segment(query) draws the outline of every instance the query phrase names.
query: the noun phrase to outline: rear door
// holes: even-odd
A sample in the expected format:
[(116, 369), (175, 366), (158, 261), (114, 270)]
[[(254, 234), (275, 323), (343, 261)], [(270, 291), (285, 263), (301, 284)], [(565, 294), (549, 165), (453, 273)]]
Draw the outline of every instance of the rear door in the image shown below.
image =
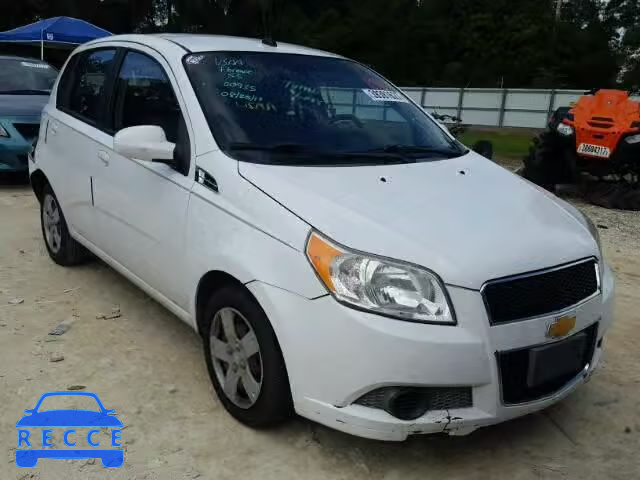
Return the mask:
[[(101, 169), (94, 180), (94, 197), (98, 232), (97, 245), (131, 272), (186, 311), (189, 302), (184, 283), (185, 232), (186, 213), (191, 189), (193, 184), (192, 165), (187, 165), (182, 170), (163, 163), (142, 162), (119, 155), (111, 147), (103, 151), (108, 165)], [(111, 128), (115, 132), (128, 127), (143, 125), (156, 125), (163, 128), (168, 141), (176, 143), (186, 153), (187, 162), (191, 164), (192, 136), (187, 129), (189, 122), (176, 80), (167, 62), (153, 50), (141, 46), (124, 52), (122, 63), (115, 80), (110, 116)]]
[(105, 130), (105, 105), (118, 57), (118, 49), (112, 47), (82, 51), (74, 56), (65, 69), (60, 80), (56, 98), (56, 108), (47, 108), (45, 141), (49, 161), (54, 164), (46, 172), (61, 203), (70, 228), (90, 241), (95, 242), (92, 184), (96, 173), (105, 167), (99, 153), (113, 144), (113, 136)]

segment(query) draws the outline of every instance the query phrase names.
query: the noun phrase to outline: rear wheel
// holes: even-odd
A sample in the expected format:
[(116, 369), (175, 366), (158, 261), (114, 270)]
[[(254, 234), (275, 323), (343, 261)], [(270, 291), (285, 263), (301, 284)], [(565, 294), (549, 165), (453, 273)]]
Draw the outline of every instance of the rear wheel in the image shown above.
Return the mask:
[(572, 173), (570, 163), (567, 159), (566, 153), (553, 133), (549, 131), (545, 131), (538, 137), (534, 139), (528, 155), (524, 160), (524, 168), (522, 172), (523, 177), (548, 190), (554, 193), (556, 184), (572, 181)]
[(267, 427), (280, 424), (292, 414), (292, 404), (288, 378), (283, 358), (275, 335), (267, 317), (255, 300), (243, 287), (234, 285), (222, 288), (211, 297), (205, 312), (205, 324), (203, 329), (204, 353), (209, 373), (215, 390), (225, 409), (240, 422), (255, 428)]
[(51, 258), (58, 264), (64, 266), (69, 266), (81, 263), (89, 257), (88, 251), (74, 239), (70, 235), (65, 218), (59, 203), (51, 187), (48, 184), (43, 187), (41, 206), (41, 216), (40, 214), (42, 232), (47, 250)]

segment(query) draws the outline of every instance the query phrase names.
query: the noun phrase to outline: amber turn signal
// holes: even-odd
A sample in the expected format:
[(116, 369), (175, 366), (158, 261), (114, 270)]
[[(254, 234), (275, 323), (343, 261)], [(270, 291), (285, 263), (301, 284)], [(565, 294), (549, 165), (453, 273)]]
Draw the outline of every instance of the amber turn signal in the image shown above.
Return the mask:
[(314, 232), (311, 234), (307, 243), (307, 249), (306, 253), (317, 274), (331, 292), (336, 292), (331, 277), (331, 266), (335, 258), (339, 257), (344, 253), (336, 248)]

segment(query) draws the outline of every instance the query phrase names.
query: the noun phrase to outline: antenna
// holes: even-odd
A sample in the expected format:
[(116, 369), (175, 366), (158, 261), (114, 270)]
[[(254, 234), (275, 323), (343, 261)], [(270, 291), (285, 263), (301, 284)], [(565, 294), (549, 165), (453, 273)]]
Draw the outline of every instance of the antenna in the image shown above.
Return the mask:
[(263, 28), (264, 34), (262, 42), (265, 45), (273, 47), (277, 47), (277, 42), (274, 40), (272, 28), (275, 14), (274, 13), (274, 4), (275, 0), (261, 0), (262, 8), (262, 12)]

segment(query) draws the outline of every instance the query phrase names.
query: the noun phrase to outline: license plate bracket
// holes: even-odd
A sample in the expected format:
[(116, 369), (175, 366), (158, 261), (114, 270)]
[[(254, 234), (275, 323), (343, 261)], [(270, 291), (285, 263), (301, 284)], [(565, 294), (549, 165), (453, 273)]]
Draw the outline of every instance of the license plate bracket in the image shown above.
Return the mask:
[(571, 337), (556, 343), (541, 346), (533, 348), (529, 351), (529, 365), (527, 379), (527, 387), (534, 388), (544, 384), (572, 374), (577, 375), (584, 366), (586, 352), (588, 348), (588, 337), (585, 331)]

